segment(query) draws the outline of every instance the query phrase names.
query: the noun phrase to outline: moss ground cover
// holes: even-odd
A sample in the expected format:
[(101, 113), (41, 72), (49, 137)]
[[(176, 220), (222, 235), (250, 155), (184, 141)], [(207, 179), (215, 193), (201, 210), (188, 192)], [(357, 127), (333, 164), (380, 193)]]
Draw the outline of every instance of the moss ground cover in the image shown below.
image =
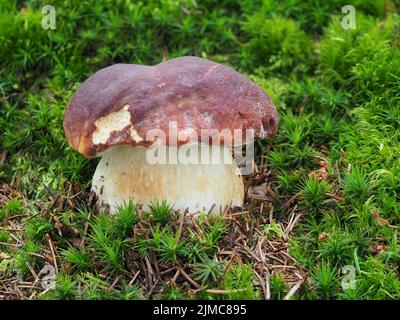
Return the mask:
[[(284, 299), (400, 299), (398, 230), (400, 223), (400, 54), (398, 28), (400, 3), (396, 1), (252, 1), (248, 0), (234, 1), (128, 1), (116, 0), (107, 2), (53, 1), (56, 12), (56, 30), (46, 30), (41, 27), (43, 1), (0, 1), (0, 284), (0, 299), (197, 299)], [(256, 146), (258, 172), (246, 178), (249, 191), (245, 207), (218, 217), (184, 218), (165, 202), (155, 203), (147, 213), (133, 201), (121, 207), (114, 218), (95, 210), (90, 190), (91, 178), (98, 159), (85, 159), (71, 150), (65, 140), (62, 125), (65, 106), (78, 85), (98, 69), (118, 62), (152, 64), (181, 55), (195, 55), (227, 64), (245, 74), (268, 92), (278, 108), (281, 121), (278, 136)], [(350, 3), (356, 8), (356, 29), (343, 29), (341, 7)], [(43, 286), (43, 269), (51, 265), (57, 274), (55, 286)]]

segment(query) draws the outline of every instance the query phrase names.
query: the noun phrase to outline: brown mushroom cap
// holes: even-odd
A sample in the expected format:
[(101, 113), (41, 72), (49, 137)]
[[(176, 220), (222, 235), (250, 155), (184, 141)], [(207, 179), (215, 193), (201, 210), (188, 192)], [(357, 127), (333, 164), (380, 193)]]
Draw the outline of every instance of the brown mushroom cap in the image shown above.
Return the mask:
[(151, 129), (161, 129), (167, 137), (170, 121), (176, 121), (178, 132), (178, 143), (186, 143), (194, 132), (200, 140), (201, 129), (233, 130), (238, 129), (254, 129), (255, 140), (273, 135), (276, 131), (278, 123), (277, 112), (269, 96), (258, 86), (246, 77), (229, 67), (201, 58), (188, 56), (177, 58), (152, 66), (129, 64), (116, 64), (98, 71), (84, 82), (75, 93), (68, 104), (64, 120), (64, 129), (69, 145), (75, 150), (88, 157), (97, 156), (112, 146), (126, 144), (134, 146), (150, 146), (155, 142), (155, 138), (148, 139), (147, 134)]

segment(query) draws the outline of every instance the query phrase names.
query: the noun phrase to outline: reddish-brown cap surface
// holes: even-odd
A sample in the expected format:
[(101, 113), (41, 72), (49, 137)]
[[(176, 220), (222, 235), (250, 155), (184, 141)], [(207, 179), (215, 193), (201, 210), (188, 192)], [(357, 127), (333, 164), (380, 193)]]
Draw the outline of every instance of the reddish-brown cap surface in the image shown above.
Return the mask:
[(177, 139), (179, 144), (195, 139), (201, 140), (201, 133), (203, 129), (224, 130), (233, 133), (235, 129), (245, 130), (250, 129), (254, 130), (255, 139), (264, 138), (275, 134), (278, 123), (277, 112), (269, 96), (258, 86), (243, 75), (224, 65), (196, 57), (181, 57), (150, 66), (127, 64), (117, 64), (100, 70), (85, 81), (74, 94), (67, 107), (64, 120), (64, 129), (69, 145), (75, 150), (88, 157), (95, 157), (112, 146), (124, 144), (150, 146), (160, 137), (152, 133), (156, 129), (161, 130), (167, 139), (172, 127), (177, 129)]

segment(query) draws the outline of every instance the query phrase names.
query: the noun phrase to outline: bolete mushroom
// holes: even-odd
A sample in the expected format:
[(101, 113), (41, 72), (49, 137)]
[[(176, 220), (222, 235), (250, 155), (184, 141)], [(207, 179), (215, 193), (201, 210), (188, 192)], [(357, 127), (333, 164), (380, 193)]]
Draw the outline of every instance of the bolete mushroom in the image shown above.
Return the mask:
[[(132, 198), (146, 207), (154, 200), (166, 199), (173, 204), (175, 209), (188, 210), (192, 212), (207, 210), (218, 212), (228, 206), (243, 206), (244, 186), (236, 163), (232, 158), (232, 146), (271, 136), (276, 132), (278, 121), (277, 112), (269, 96), (258, 86), (241, 74), (226, 66), (201, 58), (188, 56), (177, 58), (152, 66), (129, 64), (116, 64), (100, 70), (82, 83), (69, 102), (64, 119), (64, 129), (69, 145), (75, 150), (87, 157), (102, 157), (95, 171), (91, 189), (96, 193), (99, 205), (114, 212), (119, 204)], [(234, 138), (237, 131), (244, 132), (253, 131), (253, 137), (241, 135), (239, 143)], [(153, 161), (163, 151), (165, 161)]]

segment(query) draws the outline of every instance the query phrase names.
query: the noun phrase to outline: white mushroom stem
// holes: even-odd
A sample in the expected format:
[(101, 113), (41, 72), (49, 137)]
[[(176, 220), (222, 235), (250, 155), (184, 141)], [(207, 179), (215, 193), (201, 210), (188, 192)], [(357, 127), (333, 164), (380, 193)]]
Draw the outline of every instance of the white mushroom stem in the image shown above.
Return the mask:
[[(155, 149), (147, 149), (143, 147), (133, 147), (126, 145), (112, 148), (104, 154), (97, 167), (93, 178), (92, 189), (97, 195), (100, 207), (107, 207), (111, 213), (115, 212), (118, 205), (132, 198), (143, 205), (145, 210), (152, 201), (166, 199), (178, 210), (188, 210), (190, 213), (209, 210), (213, 213), (220, 213), (228, 206), (243, 206), (244, 188), (242, 177), (229, 149), (224, 147), (199, 144), (188, 144), (177, 147), (172, 146)], [(153, 164), (156, 158), (162, 163)]]

